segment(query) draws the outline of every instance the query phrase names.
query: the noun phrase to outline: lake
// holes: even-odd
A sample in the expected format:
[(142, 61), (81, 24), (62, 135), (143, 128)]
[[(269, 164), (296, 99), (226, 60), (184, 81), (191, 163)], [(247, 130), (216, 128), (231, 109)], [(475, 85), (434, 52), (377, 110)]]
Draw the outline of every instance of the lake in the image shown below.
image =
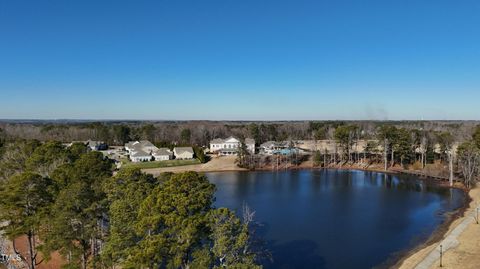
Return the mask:
[(465, 202), (465, 193), (460, 190), (439, 187), (411, 176), (397, 175), (351, 170), (318, 169), (274, 172), (234, 172), (206, 173), (209, 180), (217, 186), (215, 206), (220, 207), (227, 207), (241, 213), (244, 202), (256, 212), (255, 217), (262, 225), (259, 231), (267, 242), (268, 249), (273, 253), (273, 263), (265, 262), (265, 268), (368, 268), (385, 265), (387, 261), (395, 260), (399, 253), (412, 248), (426, 241), (432, 234), (446, 219), (446, 213), (452, 212), (462, 207)]

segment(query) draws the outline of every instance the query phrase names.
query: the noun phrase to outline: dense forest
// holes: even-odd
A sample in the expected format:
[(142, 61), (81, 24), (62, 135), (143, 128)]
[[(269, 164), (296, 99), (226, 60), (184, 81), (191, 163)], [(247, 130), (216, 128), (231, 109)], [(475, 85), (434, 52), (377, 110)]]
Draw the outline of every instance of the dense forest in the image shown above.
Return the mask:
[(0, 123), (0, 128), (5, 136), (13, 138), (32, 139), (43, 141), (54, 140), (64, 142), (92, 140), (101, 140), (113, 145), (123, 145), (127, 140), (146, 139), (157, 144), (168, 143), (185, 144), (203, 146), (208, 146), (210, 139), (232, 136), (243, 138), (250, 137), (255, 139), (258, 144), (271, 140), (281, 141), (285, 140), (334, 139), (334, 131), (338, 126), (347, 125), (356, 126), (361, 137), (367, 139), (376, 137), (376, 130), (383, 125), (389, 125), (410, 130), (417, 130), (441, 132), (447, 131), (457, 140), (462, 141), (468, 139), (478, 122), (470, 121), (305, 121), (247, 122), (235, 121), (231, 122), (207, 121), (185, 121), (171, 122), (167, 121), (157, 122), (134, 121), (130, 122), (113, 121), (99, 122), (89, 122), (37, 121), (19, 122), (5, 121)]
[[(266, 141), (286, 141), (294, 147), (294, 141), (302, 140), (317, 141), (328, 141), (334, 148), (311, 149), (315, 166), (329, 166), (348, 163), (382, 163), (385, 171), (390, 167), (399, 166), (404, 169), (413, 166), (417, 169), (423, 169), (429, 164), (439, 163), (449, 166), (449, 173), (464, 174), (462, 166), (462, 157), (474, 143), (467, 144), (472, 140), (478, 139), (480, 131), (478, 122), (472, 121), (297, 121), (275, 122), (243, 122), (239, 121), (227, 122), (211, 121), (147, 122), (133, 121), (129, 122), (115, 121), (100, 122), (32, 121), (22, 122), (6, 121), (0, 123), (0, 153), (3, 144), (20, 139), (69, 143), (73, 141), (100, 140), (112, 145), (124, 145), (127, 141), (146, 139), (161, 147), (171, 147), (181, 145), (192, 146), (202, 162), (206, 161), (202, 148), (207, 148), (211, 139), (235, 136), (241, 139), (249, 137), (255, 139), (257, 146)], [(257, 156), (249, 156), (248, 152), (240, 150), (237, 165), (255, 170), (278, 160), (267, 157)], [(297, 165), (305, 160), (304, 156), (288, 159), (293, 164)], [(461, 157), (458, 153), (464, 153)]]

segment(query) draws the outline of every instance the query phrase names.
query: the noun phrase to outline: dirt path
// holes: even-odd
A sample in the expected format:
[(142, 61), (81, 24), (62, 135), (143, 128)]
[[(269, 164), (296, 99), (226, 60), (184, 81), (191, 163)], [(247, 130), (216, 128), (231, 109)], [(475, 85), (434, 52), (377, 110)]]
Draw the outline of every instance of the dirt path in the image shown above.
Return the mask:
[(440, 264), (440, 244), (443, 249), (442, 268), (457, 268), (461, 269), (476, 268), (480, 268), (480, 224), (476, 224), (476, 211), (479, 205), (480, 199), (480, 186), (469, 192), (472, 199), (469, 209), (465, 212), (464, 216), (454, 221), (450, 226), (448, 231), (440, 242), (435, 243), (420, 250), (406, 259), (402, 264), (400, 268), (411, 268), (426, 269), (439, 268)]
[(155, 175), (156, 176), (163, 172), (183, 172), (187, 171), (206, 172), (232, 171), (246, 171), (247, 169), (240, 168), (235, 164), (236, 156), (223, 156), (221, 157), (214, 157), (208, 162), (204, 164), (187, 165), (183, 166), (171, 167), (160, 168), (146, 169), (142, 169), (143, 172)]

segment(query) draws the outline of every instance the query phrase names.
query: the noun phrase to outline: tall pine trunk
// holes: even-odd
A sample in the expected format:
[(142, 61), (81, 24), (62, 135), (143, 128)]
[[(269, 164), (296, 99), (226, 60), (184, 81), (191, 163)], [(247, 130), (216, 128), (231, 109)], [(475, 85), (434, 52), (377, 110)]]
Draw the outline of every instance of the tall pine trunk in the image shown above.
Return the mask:
[(36, 257), (34, 249), (34, 244), (33, 240), (35, 240), (34, 236), (32, 231), (29, 231), (27, 235), (29, 247), (30, 263), (29, 269), (35, 269), (36, 265)]

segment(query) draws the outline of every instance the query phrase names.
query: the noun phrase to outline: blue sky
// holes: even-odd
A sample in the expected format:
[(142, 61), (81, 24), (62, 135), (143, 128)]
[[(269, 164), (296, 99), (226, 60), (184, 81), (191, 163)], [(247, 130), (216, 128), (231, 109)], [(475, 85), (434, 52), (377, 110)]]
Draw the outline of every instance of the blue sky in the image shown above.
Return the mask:
[(480, 119), (480, 1), (410, 0), (340, 0), (322, 1), (284, 0), (120, 1), (14, 1), (0, 0), (0, 118), (69, 119), (226, 119), (241, 120), (382, 119)]

